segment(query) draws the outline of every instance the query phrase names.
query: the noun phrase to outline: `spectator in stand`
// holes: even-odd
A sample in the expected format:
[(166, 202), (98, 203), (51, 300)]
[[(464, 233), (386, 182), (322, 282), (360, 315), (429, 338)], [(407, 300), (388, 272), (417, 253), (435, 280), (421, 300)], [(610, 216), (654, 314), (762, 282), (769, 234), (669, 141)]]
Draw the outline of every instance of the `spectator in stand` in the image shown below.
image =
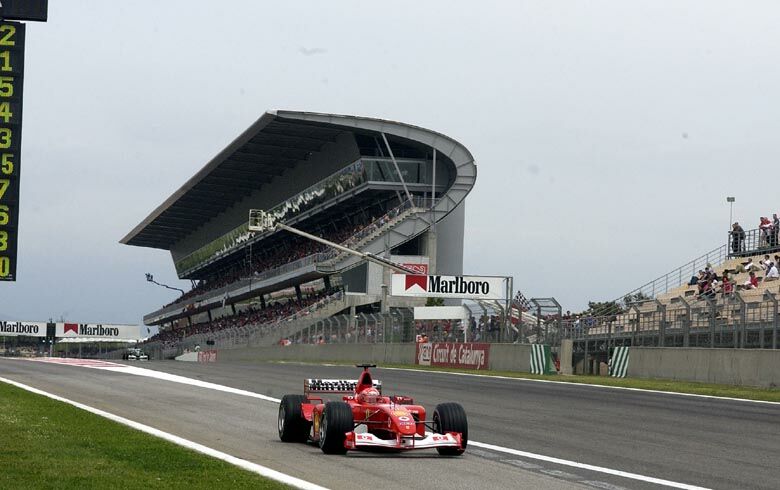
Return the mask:
[(774, 262), (770, 262), (765, 276), (764, 281), (772, 281), (780, 279), (780, 273), (775, 263)]
[(767, 247), (769, 244), (769, 237), (772, 233), (772, 222), (766, 217), (761, 217), (759, 227), (760, 234), (759, 243), (759, 247)]
[(769, 266), (772, 262), (769, 255), (765, 254), (763, 259), (760, 263), (761, 268), (765, 270), (768, 270)]
[(734, 222), (732, 226), (731, 234), (732, 242), (732, 251), (734, 254), (738, 254), (742, 252), (744, 248), (745, 235), (745, 231), (738, 222)]
[(728, 296), (732, 294), (734, 290), (734, 283), (729, 279), (728, 274), (724, 271), (721, 291), (722, 291), (724, 296)]
[(694, 274), (689, 281), (688, 285), (690, 286), (694, 286), (698, 284), (701, 279), (703, 278), (704, 272), (705, 271), (701, 270), (697, 273), (699, 274)]
[(772, 232), (770, 236), (770, 246), (777, 247), (778, 243), (778, 236), (780, 232), (780, 219), (776, 213), (774, 213), (772, 221)]
[(755, 273), (756, 272), (750, 271), (749, 275), (749, 279), (742, 285), (742, 289), (756, 289), (758, 286), (758, 278)]
[(761, 266), (753, 262), (752, 258), (749, 258), (747, 262), (744, 262), (737, 265), (735, 269), (735, 273), (749, 272), (754, 271), (758, 272), (763, 270)]

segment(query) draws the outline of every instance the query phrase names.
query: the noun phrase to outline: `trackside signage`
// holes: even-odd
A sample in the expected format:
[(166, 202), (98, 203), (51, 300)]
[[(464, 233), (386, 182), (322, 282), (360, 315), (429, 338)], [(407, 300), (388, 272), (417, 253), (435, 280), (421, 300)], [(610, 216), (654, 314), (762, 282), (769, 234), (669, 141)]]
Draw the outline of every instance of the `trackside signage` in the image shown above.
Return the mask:
[(45, 337), (47, 332), (47, 324), (38, 322), (10, 321), (0, 321), (0, 337), (5, 336), (22, 336)]
[(72, 337), (114, 338), (120, 340), (136, 340), (141, 338), (138, 325), (120, 325), (98, 324), (66, 323), (56, 323), (56, 337), (61, 337), (65, 338)]
[(426, 275), (416, 275), (394, 274), (392, 278), (392, 296), (459, 298), (494, 300), (502, 300), (506, 298), (506, 278), (500, 277), (460, 276)]
[(482, 343), (457, 343), (446, 342), (442, 343), (416, 343), (416, 364), (420, 365), (431, 366), (450, 367), (474, 369), (487, 369), (489, 361), (490, 344)]

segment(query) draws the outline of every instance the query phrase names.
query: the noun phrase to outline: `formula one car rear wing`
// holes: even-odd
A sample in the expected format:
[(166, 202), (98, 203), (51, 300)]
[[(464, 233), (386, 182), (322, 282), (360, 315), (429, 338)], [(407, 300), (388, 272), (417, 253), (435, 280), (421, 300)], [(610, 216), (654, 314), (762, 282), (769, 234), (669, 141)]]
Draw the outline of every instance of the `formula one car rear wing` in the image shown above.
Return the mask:
[[(308, 395), (309, 393), (319, 394), (323, 393), (336, 394), (350, 394), (354, 393), (357, 387), (359, 380), (329, 379), (304, 379), (304, 394)], [(379, 380), (372, 380), (372, 386), (382, 393), (382, 382)]]

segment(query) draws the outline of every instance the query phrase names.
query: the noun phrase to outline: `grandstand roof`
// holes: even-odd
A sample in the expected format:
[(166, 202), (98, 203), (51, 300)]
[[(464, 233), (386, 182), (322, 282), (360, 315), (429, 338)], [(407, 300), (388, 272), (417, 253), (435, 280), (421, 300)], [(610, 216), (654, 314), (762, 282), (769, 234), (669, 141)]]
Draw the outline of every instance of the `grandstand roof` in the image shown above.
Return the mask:
[[(398, 122), (353, 116), (290, 111), (268, 111), (209, 162), (120, 241), (124, 244), (163, 249), (168, 249), (191, 233), (198, 225), (215, 217), (290, 168), (307, 159), (330, 142), (334, 142), (341, 132), (358, 132), (376, 135), (383, 132), (435, 146), (447, 156), (460, 150), (467, 152), (460, 144), (445, 136), (429, 130)], [(474, 159), (468, 154), (470, 164)]]
[(207, 164), (120, 241), (125, 244), (166, 249), (190, 233), (197, 225), (214, 217), (287, 169), (308, 158), (311, 153), (319, 151), (326, 143), (334, 141), (342, 129), (286, 119), (273, 112), (267, 112), (212, 159)]

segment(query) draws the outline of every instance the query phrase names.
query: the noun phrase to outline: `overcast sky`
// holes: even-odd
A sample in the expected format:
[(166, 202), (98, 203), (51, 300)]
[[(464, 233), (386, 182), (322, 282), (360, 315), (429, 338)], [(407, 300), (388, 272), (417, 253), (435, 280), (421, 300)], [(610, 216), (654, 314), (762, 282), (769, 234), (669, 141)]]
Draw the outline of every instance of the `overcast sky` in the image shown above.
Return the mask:
[(290, 109), (388, 118), (425, 127), (450, 135), (471, 150), (479, 166), (476, 186), (466, 202), (465, 272), (473, 275), (512, 275), (526, 296), (554, 296), (568, 309), (582, 309), (589, 300), (611, 300), (725, 242), (729, 213), (725, 196), (735, 195), (734, 216), (748, 228), (756, 228), (759, 216), (779, 211), (780, 6), (777, 2), (655, 1), (412, 2), (100, 1), (50, 1), (48, 23), (29, 23), (27, 31), (18, 282), (0, 284), (0, 319), (40, 321), (53, 317), (82, 322), (141, 323), (143, 315), (172, 300), (177, 293), (146, 283), (144, 273), (151, 272), (158, 281), (179, 284), (168, 252), (120, 245), (118, 240), (268, 109)]

